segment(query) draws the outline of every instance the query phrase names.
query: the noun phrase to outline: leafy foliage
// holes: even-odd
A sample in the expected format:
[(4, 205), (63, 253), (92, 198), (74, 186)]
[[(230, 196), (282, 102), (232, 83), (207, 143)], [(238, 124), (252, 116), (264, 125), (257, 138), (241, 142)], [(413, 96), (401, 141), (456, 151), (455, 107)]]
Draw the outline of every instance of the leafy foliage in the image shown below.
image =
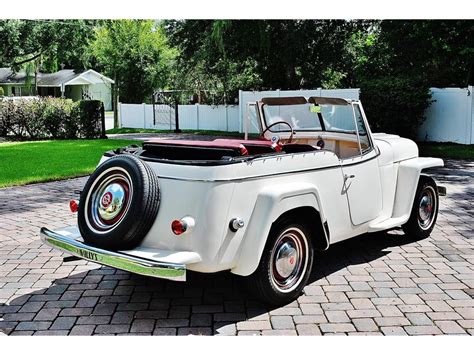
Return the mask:
[[(213, 91), (217, 89), (223, 92), (221, 102), (233, 102), (239, 89), (247, 90), (262, 89), (294, 89), (319, 87), (326, 81), (331, 81), (330, 74), (334, 72), (343, 84), (344, 75), (340, 74), (344, 67), (344, 60), (345, 44), (354, 32), (365, 27), (365, 22), (345, 21), (291, 20), (279, 21), (256, 20), (234, 21), (198, 21), (190, 20), (188, 21), (166, 21), (164, 26), (172, 44), (180, 50), (178, 75), (187, 79), (187, 88)], [(189, 74), (194, 71), (194, 79), (189, 83)], [(213, 87), (212, 82), (216, 83)]]
[(94, 38), (90, 43), (88, 54), (91, 65), (114, 79), (121, 101), (127, 103), (142, 103), (145, 98), (150, 97), (154, 89), (167, 86), (167, 81), (175, 52), (168, 47), (166, 39), (160, 27), (157, 27), (154, 21), (130, 20), (114, 20), (105, 23), (96, 29)]
[(382, 21), (380, 25), (380, 41), (386, 43), (389, 50), (388, 66), (392, 68), (391, 72), (396, 75), (400, 74), (420, 76), (428, 82), (430, 86), (441, 87), (459, 86), (463, 87), (474, 83), (474, 21), (453, 20), (438, 21), (428, 20), (426, 21)]
[(425, 111), (429, 106), (431, 102), (431, 95), (427, 84), (414, 78), (398, 77), (389, 76), (391, 77), (372, 79), (363, 83), (361, 91), (361, 99), (364, 103), (364, 108), (373, 131), (398, 134), (405, 137), (416, 138), (416, 131), (419, 125), (423, 122)]
[(102, 121), (101, 119), (104, 109), (102, 101), (98, 100), (82, 100), (84, 101), (79, 101), (76, 108), (77, 112), (77, 123), (80, 128), (82, 137), (89, 139), (92, 138), (97, 138), (100, 134), (102, 126)]
[(461, 20), (455, 21), (446, 20), (404, 21), (386, 21), (374, 21), (368, 31), (363, 31), (356, 33), (348, 44), (348, 49), (351, 54), (353, 71), (349, 73), (353, 81), (357, 84), (368, 79), (389, 76), (415, 76), (435, 87), (449, 87), (454, 86), (463, 87), (474, 83), (474, 43), (472, 39), (474, 35), (474, 22)]
[(348, 49), (351, 54), (354, 69), (348, 74), (351, 85), (361, 87), (361, 97), (374, 130), (379, 130), (413, 138), (424, 117), (424, 113), (431, 103), (429, 91), (429, 87), (463, 87), (474, 83), (474, 42), (469, 39), (474, 37), (474, 21), (384, 21), (374, 22), (368, 31), (356, 33), (348, 44)]
[(86, 20), (0, 20), (0, 66), (11, 67), (16, 70), (21, 69), (23, 64), (35, 61), (39, 68), (46, 71), (54, 71), (58, 70), (61, 64), (69, 68), (79, 69), (83, 67), (83, 54), (88, 40), (93, 34), (91, 27), (95, 25), (98, 21)]
[(44, 106), (41, 116), (46, 133), (53, 138), (72, 138), (76, 137), (78, 129), (77, 119), (77, 104), (69, 100), (59, 99), (47, 97), (41, 100)]
[(48, 98), (11, 100), (7, 99), (0, 101), (0, 133), (3, 137), (8, 135), (20, 139), (68, 138), (95, 138), (100, 136), (101, 132), (101, 112), (104, 104), (100, 101), (80, 101), (75, 103), (68, 99), (56, 98), (46, 97)]

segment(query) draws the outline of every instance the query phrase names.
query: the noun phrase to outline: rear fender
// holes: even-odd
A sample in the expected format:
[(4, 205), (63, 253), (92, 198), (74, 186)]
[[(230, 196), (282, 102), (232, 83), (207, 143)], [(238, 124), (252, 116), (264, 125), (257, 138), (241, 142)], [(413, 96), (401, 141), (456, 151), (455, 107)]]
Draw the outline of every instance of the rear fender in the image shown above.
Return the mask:
[(244, 276), (248, 276), (256, 270), (265, 246), (272, 224), (285, 212), (301, 207), (311, 207), (319, 212), (322, 223), (326, 221), (320, 200), (320, 196), (318, 190), (314, 185), (307, 183), (293, 183), (264, 188), (258, 195), (248, 227), (246, 229), (241, 245), (237, 264), (231, 271), (232, 273)]

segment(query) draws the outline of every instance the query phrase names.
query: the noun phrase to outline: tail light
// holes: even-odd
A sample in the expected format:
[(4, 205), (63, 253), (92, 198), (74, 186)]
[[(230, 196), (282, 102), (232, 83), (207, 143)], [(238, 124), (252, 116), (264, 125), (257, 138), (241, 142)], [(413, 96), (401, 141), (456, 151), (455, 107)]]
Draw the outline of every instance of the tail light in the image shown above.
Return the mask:
[(180, 235), (190, 230), (194, 227), (195, 223), (195, 219), (189, 216), (187, 216), (183, 218), (178, 220), (174, 220), (171, 224), (171, 228), (173, 233), (176, 235)]
[(78, 211), (78, 201), (74, 200), (70, 200), (69, 203), (69, 207), (71, 211), (72, 212), (74, 213)]
[(171, 225), (171, 228), (174, 234), (176, 235), (180, 235), (187, 231), (187, 223), (182, 220), (174, 220)]

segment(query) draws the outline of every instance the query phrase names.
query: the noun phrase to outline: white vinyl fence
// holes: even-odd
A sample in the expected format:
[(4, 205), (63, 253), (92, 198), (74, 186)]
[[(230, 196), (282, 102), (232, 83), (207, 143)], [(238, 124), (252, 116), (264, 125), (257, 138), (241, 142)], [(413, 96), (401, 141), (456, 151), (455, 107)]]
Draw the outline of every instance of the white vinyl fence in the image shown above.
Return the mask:
[[(238, 106), (227, 106), (221, 105), (217, 106), (203, 105), (179, 105), (178, 109), (179, 117), (179, 125), (180, 129), (206, 130), (231, 131), (239, 131), (239, 110)], [(174, 108), (167, 105), (155, 105), (155, 115), (153, 112), (153, 105), (149, 104), (119, 104), (121, 127), (161, 129), (166, 130), (175, 128), (175, 113)]]
[[(271, 91), (258, 92), (242, 91), (239, 92), (239, 106), (230, 106), (220, 105), (216, 106), (204, 105), (179, 105), (178, 109), (179, 117), (179, 129), (210, 130), (237, 132), (244, 132), (245, 128), (244, 122), (248, 114), (249, 119), (249, 128), (248, 132), (253, 133), (259, 132), (259, 128), (256, 116), (255, 108), (251, 105), (263, 97), (296, 96), (303, 96), (307, 97), (316, 96), (341, 97), (352, 99), (359, 99), (359, 89), (349, 89), (331, 90), (315, 89), (317, 90)], [(170, 130), (175, 128), (175, 115), (174, 108), (167, 105), (155, 105), (155, 112), (153, 112), (153, 105), (149, 104), (121, 104), (119, 105), (120, 121), (122, 127), (136, 128), (145, 128)]]
[[(359, 89), (337, 89), (333, 90), (317, 89), (316, 90), (274, 91), (255, 92), (245, 91), (239, 91), (239, 106), (179, 105), (179, 123), (181, 129), (231, 131), (244, 132), (247, 124), (249, 133), (259, 133), (259, 125), (256, 118), (255, 102), (264, 97), (302, 96), (307, 97), (315, 96), (338, 97), (353, 99), (359, 99)], [(431, 88), (432, 96), (434, 101), (426, 113), (427, 119), (420, 128), (418, 134), (418, 140), (423, 141), (452, 142), (463, 144), (474, 144), (474, 99), (473, 86), (466, 88), (449, 88), (443, 89)], [(135, 128), (175, 129), (175, 117), (174, 108), (167, 105), (155, 105), (155, 113), (153, 113), (153, 105), (139, 104), (119, 104), (121, 126)]]
[(461, 144), (474, 144), (474, 100), (473, 85), (466, 88), (431, 88), (433, 102), (426, 113), (426, 119), (418, 131), (418, 140), (423, 141), (448, 142), (453, 142)]

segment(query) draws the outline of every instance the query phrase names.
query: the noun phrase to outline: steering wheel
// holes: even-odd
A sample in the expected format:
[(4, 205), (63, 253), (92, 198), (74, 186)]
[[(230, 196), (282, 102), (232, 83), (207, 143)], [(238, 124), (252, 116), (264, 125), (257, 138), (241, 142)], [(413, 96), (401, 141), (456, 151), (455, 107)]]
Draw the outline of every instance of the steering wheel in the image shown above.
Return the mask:
[(294, 135), (295, 133), (293, 127), (288, 122), (281, 120), (283, 121), (278, 121), (271, 124), (267, 126), (267, 128), (262, 132), (262, 136), (272, 127), (278, 124), (283, 124), (287, 125), (290, 129), (291, 132), (289, 137), (286, 142), (287, 143), (291, 143)]

